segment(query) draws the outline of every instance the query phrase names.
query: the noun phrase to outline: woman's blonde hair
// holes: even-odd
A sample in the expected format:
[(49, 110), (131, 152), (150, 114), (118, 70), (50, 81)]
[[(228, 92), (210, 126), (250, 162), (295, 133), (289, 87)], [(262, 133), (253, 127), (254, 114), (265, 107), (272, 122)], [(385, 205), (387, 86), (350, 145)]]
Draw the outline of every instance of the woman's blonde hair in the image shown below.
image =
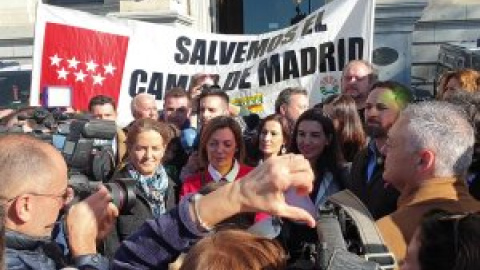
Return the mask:
[(443, 81), (441, 86), (440, 86), (438, 98), (443, 99), (446, 91), (445, 87), (447, 86), (448, 82), (452, 79), (457, 79), (460, 84), (461, 89), (458, 90), (464, 90), (472, 93), (478, 91), (478, 81), (480, 74), (478, 71), (471, 69), (461, 69), (454, 72), (448, 72), (444, 74), (441, 78)]

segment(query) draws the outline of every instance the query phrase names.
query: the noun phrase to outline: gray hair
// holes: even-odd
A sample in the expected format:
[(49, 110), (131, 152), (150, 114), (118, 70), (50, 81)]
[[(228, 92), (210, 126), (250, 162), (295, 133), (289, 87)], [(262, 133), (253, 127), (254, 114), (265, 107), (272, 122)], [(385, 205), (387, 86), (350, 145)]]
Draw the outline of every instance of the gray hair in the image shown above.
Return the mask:
[(284, 104), (289, 104), (291, 96), (297, 94), (308, 96), (308, 93), (306, 89), (299, 87), (288, 87), (280, 92), (275, 102), (275, 113), (279, 114), (280, 112), (280, 107)]
[(352, 66), (356, 64), (359, 64), (365, 66), (369, 71), (369, 80), (370, 84), (371, 84), (375, 83), (378, 79), (378, 70), (369, 62), (365, 60), (360, 59), (358, 60), (353, 60), (347, 63), (343, 69), (342, 72), (342, 81), (345, 75), (345, 71)]
[(474, 129), (467, 119), (466, 115), (457, 106), (444, 102), (434, 101), (408, 105), (406, 109), (400, 115), (408, 120), (406, 130), (408, 135), (409, 147), (412, 152), (427, 148), (435, 152), (435, 177), (465, 176), (472, 161), (474, 141)]
[(137, 103), (139, 100), (146, 99), (148, 100), (149, 99), (153, 101), (154, 102), (156, 102), (155, 97), (155, 96), (144, 92), (142, 93), (140, 93), (133, 98), (131, 102), (131, 110), (132, 116), (136, 110)]

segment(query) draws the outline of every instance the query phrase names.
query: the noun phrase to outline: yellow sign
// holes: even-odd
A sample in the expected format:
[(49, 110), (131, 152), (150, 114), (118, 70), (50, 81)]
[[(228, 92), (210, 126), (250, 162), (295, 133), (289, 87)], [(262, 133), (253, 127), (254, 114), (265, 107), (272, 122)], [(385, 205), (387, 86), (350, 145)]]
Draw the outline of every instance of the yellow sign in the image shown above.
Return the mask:
[(254, 113), (259, 113), (263, 111), (263, 94), (259, 93), (254, 95), (250, 96), (236, 98), (231, 101), (232, 104), (246, 108), (251, 112)]

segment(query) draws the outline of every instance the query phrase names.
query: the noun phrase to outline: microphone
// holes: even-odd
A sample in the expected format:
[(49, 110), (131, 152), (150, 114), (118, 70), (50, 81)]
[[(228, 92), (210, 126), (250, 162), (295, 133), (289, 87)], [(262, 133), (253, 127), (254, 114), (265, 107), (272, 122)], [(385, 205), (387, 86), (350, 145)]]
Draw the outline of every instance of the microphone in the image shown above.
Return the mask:
[(347, 251), (347, 246), (343, 236), (342, 228), (341, 228), (339, 220), (337, 216), (334, 212), (334, 207), (331, 205), (326, 205), (324, 209), (320, 209), (319, 217), (317, 220), (317, 228), (316, 226), (317, 234), (319, 239), (320, 249), (318, 256), (318, 263), (319, 269), (328, 269), (336, 252), (341, 251)]
[(197, 147), (198, 145), (199, 137), (196, 129), (195, 129), (191, 127), (182, 130), (180, 135), (180, 139), (181, 145), (184, 150), (187, 154), (191, 154)]

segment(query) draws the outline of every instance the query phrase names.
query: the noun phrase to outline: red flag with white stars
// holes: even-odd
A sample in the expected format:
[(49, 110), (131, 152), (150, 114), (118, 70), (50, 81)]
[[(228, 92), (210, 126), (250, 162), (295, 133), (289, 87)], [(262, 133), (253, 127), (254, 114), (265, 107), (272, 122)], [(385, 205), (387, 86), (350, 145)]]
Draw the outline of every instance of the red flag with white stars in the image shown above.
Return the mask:
[(72, 88), (72, 104), (75, 109), (87, 110), (89, 100), (96, 95), (100, 94), (107, 95), (118, 101), (126, 55), (128, 46), (129, 37), (90, 30), (82, 28), (52, 23), (46, 23), (40, 84), (42, 91), (49, 86), (67, 86)]

